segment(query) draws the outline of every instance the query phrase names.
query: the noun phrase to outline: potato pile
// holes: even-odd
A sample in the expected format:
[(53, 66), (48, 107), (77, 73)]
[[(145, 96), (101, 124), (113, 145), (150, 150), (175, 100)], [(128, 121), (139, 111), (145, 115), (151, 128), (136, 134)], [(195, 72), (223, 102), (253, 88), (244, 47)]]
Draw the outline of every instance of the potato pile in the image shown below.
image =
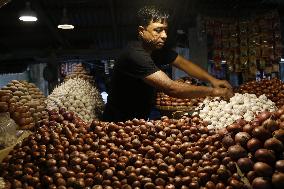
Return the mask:
[(20, 127), (20, 129), (33, 129), (36, 124), (41, 120), (48, 119), (48, 115), (45, 109), (46, 106), (44, 102), (45, 97), (41, 91), (33, 84), (29, 83), (25, 81), (12, 80), (12, 81), (0, 90), (0, 113), (5, 112), (9, 112), (11, 117)]
[(78, 64), (74, 67), (74, 71), (70, 74), (65, 77), (64, 81), (66, 81), (71, 78), (80, 78), (88, 81), (92, 83), (94, 83), (93, 77), (89, 75), (89, 74), (83, 66), (82, 64)]
[[(203, 98), (187, 99), (182, 99), (171, 97), (162, 92), (158, 92), (160, 93), (157, 93), (156, 104), (158, 109), (162, 109), (166, 107), (171, 108), (181, 109), (185, 109), (198, 106), (198, 104), (204, 100)], [(191, 85), (197, 85), (197, 83), (194, 79), (187, 77), (185, 77), (178, 80), (176, 81), (187, 83)]]
[(98, 90), (89, 82), (83, 79), (79, 78), (71, 78), (54, 89), (52, 93), (47, 97), (47, 106), (48, 110), (64, 108), (69, 111), (76, 113), (80, 118), (87, 122), (91, 121), (98, 118), (102, 113), (104, 105), (102, 98)]

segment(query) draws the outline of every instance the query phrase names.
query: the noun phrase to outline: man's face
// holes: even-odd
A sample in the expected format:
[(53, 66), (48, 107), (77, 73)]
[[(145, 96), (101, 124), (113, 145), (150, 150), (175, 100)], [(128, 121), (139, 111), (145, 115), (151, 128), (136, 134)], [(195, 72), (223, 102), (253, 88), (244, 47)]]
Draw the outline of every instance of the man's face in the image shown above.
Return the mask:
[(167, 38), (167, 32), (168, 26), (167, 22), (163, 21), (159, 21), (155, 22), (151, 21), (149, 25), (146, 27), (139, 26), (139, 34), (143, 41), (150, 46), (155, 49), (159, 49), (163, 47)]

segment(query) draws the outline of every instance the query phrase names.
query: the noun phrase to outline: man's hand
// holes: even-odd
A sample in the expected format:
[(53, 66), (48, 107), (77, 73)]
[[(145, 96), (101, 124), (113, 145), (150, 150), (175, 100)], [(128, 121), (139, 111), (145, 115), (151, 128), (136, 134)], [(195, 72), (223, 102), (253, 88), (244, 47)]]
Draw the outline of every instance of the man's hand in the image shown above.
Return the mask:
[(232, 91), (232, 86), (229, 84), (230, 83), (225, 80), (222, 80), (216, 79), (212, 81), (211, 84), (212, 84), (214, 88), (226, 88)]
[(212, 96), (216, 97), (220, 96), (223, 97), (227, 100), (229, 100), (233, 95), (233, 93), (230, 89), (226, 88), (213, 88), (213, 94)]

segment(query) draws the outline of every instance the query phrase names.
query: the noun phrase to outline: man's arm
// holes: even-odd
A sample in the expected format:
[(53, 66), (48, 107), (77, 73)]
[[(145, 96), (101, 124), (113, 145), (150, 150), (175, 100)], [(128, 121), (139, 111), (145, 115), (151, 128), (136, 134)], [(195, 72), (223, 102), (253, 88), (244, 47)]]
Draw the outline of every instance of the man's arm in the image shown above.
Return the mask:
[(202, 86), (197, 86), (191, 85), (184, 83), (171, 80), (163, 71), (158, 71), (144, 78), (145, 82), (159, 90), (160, 90), (169, 95), (173, 97), (180, 98), (194, 98), (198, 97), (215, 96), (222, 96), (226, 98), (230, 98), (232, 95), (228, 89), (224, 88), (214, 88)]
[(173, 66), (174, 66), (184, 71), (188, 74), (192, 76), (201, 80), (209, 82), (215, 87), (222, 87), (227, 88), (231, 90), (232, 88), (230, 84), (226, 81), (217, 79), (212, 76), (207, 72), (192, 62), (186, 59), (179, 55), (178, 55), (174, 62), (173, 61)]

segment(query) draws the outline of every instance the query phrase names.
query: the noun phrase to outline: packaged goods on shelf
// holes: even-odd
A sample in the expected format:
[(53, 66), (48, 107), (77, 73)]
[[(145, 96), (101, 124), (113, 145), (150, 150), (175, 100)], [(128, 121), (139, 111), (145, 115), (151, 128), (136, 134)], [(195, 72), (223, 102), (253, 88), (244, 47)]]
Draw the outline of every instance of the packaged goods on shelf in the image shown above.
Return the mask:
[(213, 17), (204, 18), (207, 32), (213, 39), (212, 45), (210, 48), (212, 52), (212, 57), (209, 58), (213, 60), (215, 67), (221, 69), (221, 65), (222, 61), (226, 63), (229, 72), (233, 72), (242, 73), (244, 81), (249, 81), (254, 79), (258, 70), (264, 70), (266, 74), (277, 73), (279, 72), (279, 63), (282, 55), (281, 44), (280, 17), (278, 11), (267, 11), (260, 14), (252, 13), (249, 17), (236, 19), (234, 18), (211, 18)]

